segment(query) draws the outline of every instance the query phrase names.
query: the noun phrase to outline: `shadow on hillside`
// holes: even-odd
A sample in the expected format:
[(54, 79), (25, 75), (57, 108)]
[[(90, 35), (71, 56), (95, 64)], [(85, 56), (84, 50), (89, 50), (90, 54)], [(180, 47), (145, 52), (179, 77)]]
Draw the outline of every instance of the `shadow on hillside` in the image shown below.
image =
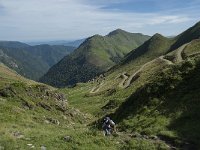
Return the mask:
[[(175, 131), (179, 137), (179, 138), (189, 142), (194, 143), (200, 147), (199, 142), (200, 144), (200, 86), (199, 88), (200, 82), (200, 60), (196, 65), (195, 69), (191, 70), (189, 69), (195, 64), (186, 63), (174, 71), (172, 67), (170, 74), (172, 75), (167, 74), (163, 75), (158, 81), (150, 83), (144, 86), (139, 89), (132, 95), (118, 108), (114, 114), (112, 114), (112, 118), (118, 123), (122, 122), (124, 119), (127, 120), (137, 115), (142, 113), (141, 111), (144, 107), (152, 105), (152, 100), (156, 98), (156, 99), (164, 101), (161, 103), (153, 105), (154, 109), (151, 110), (155, 111), (159, 111), (163, 115), (167, 117), (171, 117), (171, 119), (173, 115), (173, 120), (167, 128), (170, 130)], [(180, 116), (176, 115), (176, 112), (181, 112)]]

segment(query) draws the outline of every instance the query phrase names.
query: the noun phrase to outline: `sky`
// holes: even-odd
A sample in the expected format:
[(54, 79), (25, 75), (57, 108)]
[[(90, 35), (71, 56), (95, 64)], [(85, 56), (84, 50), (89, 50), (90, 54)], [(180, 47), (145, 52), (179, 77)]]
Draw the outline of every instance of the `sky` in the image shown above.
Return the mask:
[(85, 38), (96, 34), (105, 35), (114, 30), (120, 28), (129, 32), (146, 34), (148, 35), (152, 35), (156, 33), (160, 33), (166, 36), (173, 36), (182, 32), (193, 25), (200, 20), (200, 0), (0, 0), (0, 40), (29, 41), (65, 40), (73, 40)]

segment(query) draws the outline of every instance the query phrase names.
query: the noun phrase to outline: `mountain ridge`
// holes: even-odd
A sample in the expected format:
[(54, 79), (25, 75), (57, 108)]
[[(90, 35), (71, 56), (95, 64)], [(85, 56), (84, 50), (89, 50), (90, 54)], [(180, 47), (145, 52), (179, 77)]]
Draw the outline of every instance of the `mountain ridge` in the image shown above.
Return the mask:
[(19, 42), (7, 41), (5, 42), (1, 41), (0, 44), (0, 62), (2, 62), (6, 65), (18, 72), (20, 74), (30, 79), (38, 80), (50, 67), (59, 61), (65, 56), (73, 51), (74, 49), (73, 47), (63, 46), (52, 46), (46, 45), (30, 46), (26, 44)]
[[(123, 57), (129, 52), (140, 45), (150, 37), (141, 34), (137, 34), (121, 31), (123, 30), (114, 30), (115, 34), (111, 36), (105, 35), (107, 36), (102, 36), (97, 34), (92, 36), (88, 38), (72, 53), (59, 62), (56, 67), (55, 64), (40, 80), (41, 82), (48, 83), (52, 78), (52, 82), (50, 84), (54, 85), (60, 81), (60, 85), (74, 84), (78, 82), (85, 82), (90, 79), (103, 72), (106, 71), (117, 63), (120, 62)], [(58, 77), (54, 77), (55, 73), (52, 72), (62, 72), (62, 74), (56, 76)], [(84, 79), (81, 77), (84, 73)], [(73, 72), (69, 70), (75, 71)], [(83, 71), (82, 66), (84, 69)], [(73, 73), (76, 72), (76, 74)]]

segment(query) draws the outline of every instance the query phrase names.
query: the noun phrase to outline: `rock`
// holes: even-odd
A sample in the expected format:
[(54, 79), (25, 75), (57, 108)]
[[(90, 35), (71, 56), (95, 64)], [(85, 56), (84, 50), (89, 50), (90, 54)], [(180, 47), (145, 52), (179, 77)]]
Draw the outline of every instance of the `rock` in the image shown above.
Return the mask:
[(67, 117), (64, 115), (62, 115), (63, 119), (66, 120), (67, 120)]
[(25, 100), (22, 104), (24, 109), (33, 110), (34, 108), (34, 106), (26, 101)]
[(0, 97), (0, 102), (6, 102), (6, 99)]
[(63, 141), (69, 142), (73, 139), (69, 136), (65, 136), (63, 139), (65, 140)]
[(24, 135), (18, 131), (14, 132), (13, 131), (13, 136), (18, 139), (23, 138), (24, 138)]
[(50, 111), (51, 109), (51, 107), (46, 104), (42, 102), (37, 103), (37, 106), (40, 106), (46, 110)]
[(32, 146), (34, 144), (27, 144), (28, 146)]
[(44, 121), (47, 123), (50, 123), (58, 125), (61, 123), (57, 120), (52, 118), (48, 118)]
[(31, 148), (35, 148), (34, 144), (32, 147), (31, 145)]
[(145, 139), (149, 139), (150, 138), (146, 135), (143, 135), (144, 140)]
[(136, 132), (132, 134), (131, 137), (138, 138), (142, 138), (142, 135)]
[(45, 123), (49, 124), (50, 122), (51, 121), (45, 120), (44, 121)]
[(149, 137), (153, 140), (157, 140), (160, 139), (156, 136), (153, 135)]
[(31, 141), (31, 138), (25, 138), (22, 140)]
[(46, 147), (45, 146), (41, 146), (41, 150), (46, 150)]

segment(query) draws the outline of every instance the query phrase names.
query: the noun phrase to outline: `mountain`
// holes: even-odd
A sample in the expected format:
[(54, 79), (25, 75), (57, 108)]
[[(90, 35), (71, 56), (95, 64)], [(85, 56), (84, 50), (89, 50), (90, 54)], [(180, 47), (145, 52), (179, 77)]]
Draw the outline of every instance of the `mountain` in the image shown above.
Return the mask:
[[(105, 116), (111, 117), (117, 125), (117, 134), (113, 137), (119, 138), (126, 143), (119, 149), (184, 149), (188, 150), (192, 149), (197, 150), (200, 148), (199, 142), (200, 138), (199, 134), (200, 130), (200, 101), (199, 97), (200, 89), (199, 85), (200, 81), (200, 40), (198, 37), (199, 29), (196, 25), (186, 31), (191, 31), (196, 34), (181, 34), (173, 38), (167, 38), (159, 34), (153, 36), (143, 44), (127, 55), (122, 62), (105, 73), (86, 83), (80, 83), (73, 87), (62, 89), (68, 96), (70, 104), (85, 113), (91, 114), (97, 118), (91, 125), (101, 128), (101, 122)], [(172, 49), (179, 39), (186, 39), (182, 44)], [(110, 142), (110, 149), (114, 147), (112, 142)]]
[(0, 41), (0, 47), (13, 48), (25, 48), (30, 46), (27, 44), (16, 41)]
[[(122, 60), (121, 65), (127, 65), (137, 63), (137, 65), (140, 64), (144, 64), (144, 63), (153, 59), (159, 56), (161, 56), (180, 47), (181, 46), (192, 41), (192, 40), (200, 38), (200, 21), (193, 26), (187, 30), (177, 36), (170, 38), (165, 37), (158, 33), (154, 35), (147, 41), (142, 45), (133, 51), (132, 51)], [(119, 64), (119, 68), (121, 67)]]
[(84, 39), (79, 39), (81, 40), (70, 41), (62, 40), (54, 41), (50, 41), (36, 42), (28, 42), (26, 43), (32, 46), (41, 45), (47, 45), (45, 44), (53, 46), (51, 45), (61, 45), (65, 46), (78, 47), (86, 40)]
[(81, 40), (70, 41), (64, 44), (66, 46), (78, 47), (87, 39), (79, 39)]
[[(130, 150), (134, 149), (145, 150), (167, 150), (171, 149), (190, 150), (196, 150), (200, 149), (200, 85), (200, 40), (197, 36), (189, 37), (180, 45), (172, 49), (172, 45), (175, 45), (179, 38), (184, 38), (183, 34), (173, 38), (167, 38), (159, 34), (156, 34), (143, 44), (129, 53), (119, 64), (108, 71), (92, 80), (85, 83), (77, 83), (74, 87), (56, 89), (47, 85), (29, 80), (21, 76), (11, 69), (0, 63), (0, 132), (1, 136), (0, 141), (0, 149), (12, 150), (13, 149), (84, 149), (121, 149)], [(104, 116), (109, 116), (116, 124), (117, 131), (108, 137), (102, 135), (102, 127)], [(115, 35), (119, 31), (111, 33), (111, 36)], [(198, 28), (193, 32), (198, 33)]]
[(41, 45), (64, 45), (70, 41), (60, 40), (58, 41), (42, 41), (28, 42), (24, 42), (27, 43), (27, 44), (32, 46)]
[(40, 58), (50, 66), (48, 67), (50, 67), (57, 63), (58, 62), (65, 56), (72, 52), (75, 48), (75, 47), (59, 45), (50, 45), (44, 44), (46, 45), (40, 45), (32, 46), (30, 50), (29, 48), (28, 50), (31, 54)]
[(42, 75), (48, 71), (48, 69), (59, 61), (65, 56), (73, 51), (74, 49), (73, 47), (65, 46), (52, 46), (46, 45), (30, 46), (26, 44), (18, 42), (14, 42), (10, 41), (11, 42), (5, 41), (7, 42), (0, 42), (0, 62), (1, 62), (18, 72), (20, 74), (26, 77), (31, 79), (38, 80)]
[(157, 33), (157, 34), (154, 35), (147, 41), (142, 45), (133, 51), (130, 52), (125, 58), (123, 62), (123, 63), (127, 63), (141, 57), (144, 57), (150, 59), (155, 58), (164, 54), (167, 53), (170, 48), (173, 41), (173, 39), (167, 38), (163, 36), (162, 35)]
[(117, 63), (121, 61), (121, 60), (127, 53), (141, 45), (145, 41), (149, 39), (149, 36), (143, 35), (139, 33), (131, 33), (118, 29), (105, 36), (95, 35), (85, 40), (74, 52), (69, 55), (65, 57), (57, 64), (52, 67), (40, 80), (42, 82), (47, 83), (51, 85), (58, 86), (63, 86), (70, 85), (74, 84), (78, 82), (83, 82), (87, 81), (91, 79), (102, 72), (106, 71)]
[(197, 23), (193, 26), (179, 35), (175, 37), (175, 41), (177, 41), (171, 46), (171, 50), (175, 49), (179, 47), (185, 43), (187, 43), (193, 40), (193, 39), (197, 39), (200, 38), (200, 22)]

